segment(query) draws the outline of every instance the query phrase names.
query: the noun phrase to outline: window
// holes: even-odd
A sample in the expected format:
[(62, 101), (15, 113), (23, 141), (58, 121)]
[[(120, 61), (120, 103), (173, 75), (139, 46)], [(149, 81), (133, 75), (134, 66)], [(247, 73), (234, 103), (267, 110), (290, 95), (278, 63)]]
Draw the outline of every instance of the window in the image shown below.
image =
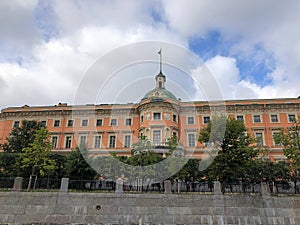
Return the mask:
[(160, 120), (161, 118), (161, 113), (153, 113), (153, 120)]
[(256, 140), (258, 146), (263, 146), (263, 133), (261, 132), (255, 132), (255, 136)]
[(46, 127), (47, 123), (47, 122), (48, 121), (44, 120), (40, 122), (42, 125), (42, 126)]
[(173, 122), (177, 122), (177, 115), (173, 115)]
[(80, 145), (86, 145), (87, 143), (87, 136), (80, 136), (79, 141)]
[(126, 126), (128, 126), (132, 125), (132, 119), (130, 118), (126, 118), (125, 123)]
[(103, 123), (102, 119), (97, 119), (96, 122), (96, 126), (102, 126), (103, 124)]
[(94, 139), (94, 148), (100, 148), (101, 144), (101, 136), (95, 136)]
[(58, 141), (58, 137), (56, 136), (52, 136), (51, 139), (52, 149), (56, 149), (57, 147)]
[(270, 118), (272, 123), (276, 123), (279, 122), (278, 117), (278, 115), (274, 114), (275, 115), (270, 115)]
[(70, 149), (71, 148), (72, 138), (71, 136), (66, 136), (65, 141), (65, 147), (66, 149)]
[(244, 121), (244, 116), (242, 115), (238, 115), (237, 114), (236, 119), (240, 121)]
[(273, 132), (272, 134), (274, 146), (281, 146), (281, 145), (280, 141), (276, 139), (276, 136), (281, 132)]
[(73, 127), (74, 121), (72, 120), (68, 120), (67, 125), (67, 127)]
[(164, 120), (170, 120), (170, 114), (169, 113), (165, 113), (164, 116)]
[(117, 119), (111, 119), (110, 124), (112, 126), (116, 126), (117, 124)]
[(110, 137), (109, 135), (109, 148), (115, 148), (116, 144), (116, 136), (115, 135), (111, 135)]
[(188, 134), (188, 146), (191, 147), (195, 147), (195, 134)]
[(289, 114), (288, 117), (288, 122), (291, 123), (295, 122), (296, 119), (295, 114)]
[(160, 145), (161, 143), (161, 131), (159, 130), (153, 130), (153, 144), (156, 145)]
[(204, 116), (203, 119), (203, 123), (206, 124), (210, 122), (210, 117), (208, 116)]
[(187, 119), (187, 123), (190, 124), (194, 124), (194, 117), (188, 117)]
[(55, 127), (59, 127), (60, 125), (60, 120), (54, 120), (54, 122), (53, 126)]
[(83, 127), (88, 126), (88, 119), (83, 119), (81, 122), (81, 126)]
[(143, 114), (140, 118), (141, 122), (145, 121), (144, 120)]
[(259, 115), (253, 115), (253, 122), (256, 123), (261, 123), (261, 116)]
[(150, 114), (149, 113), (145, 115), (146, 119), (146, 120), (150, 120)]
[(131, 146), (131, 135), (125, 135), (124, 138), (124, 148), (130, 148)]
[(20, 125), (20, 121), (14, 121), (13, 127), (19, 127)]

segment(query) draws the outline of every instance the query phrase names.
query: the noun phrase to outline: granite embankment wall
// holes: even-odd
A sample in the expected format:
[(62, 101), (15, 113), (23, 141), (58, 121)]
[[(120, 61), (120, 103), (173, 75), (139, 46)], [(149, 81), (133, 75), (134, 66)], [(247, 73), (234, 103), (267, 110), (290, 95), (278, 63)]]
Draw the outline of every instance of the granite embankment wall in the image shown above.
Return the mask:
[(247, 195), (218, 195), (184, 194), (126, 194), (104, 193), (78, 193), (46, 192), (0, 192), (0, 224), (236, 224), (280, 224), (289, 225), (291, 224), (300, 225), (300, 197), (257, 196)]

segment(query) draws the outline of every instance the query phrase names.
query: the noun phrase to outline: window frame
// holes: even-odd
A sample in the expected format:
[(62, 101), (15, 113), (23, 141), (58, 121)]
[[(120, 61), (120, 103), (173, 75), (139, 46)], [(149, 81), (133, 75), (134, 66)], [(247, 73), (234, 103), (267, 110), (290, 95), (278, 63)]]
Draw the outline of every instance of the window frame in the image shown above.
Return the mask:
[[(279, 119), (279, 115), (277, 114), (271, 114), (269, 115), (270, 119), (270, 122), (273, 123), (280, 123)], [(276, 121), (273, 121), (273, 116), (277, 116), (275, 117), (276, 119)]]
[[(52, 149), (57, 149), (58, 147), (58, 142), (59, 136), (57, 135), (51, 135), (51, 143)], [(55, 144), (55, 146), (53, 145), (54, 139), (55, 138), (56, 139)]]
[(65, 149), (71, 149), (72, 147), (72, 136), (70, 135), (66, 135), (65, 138), (64, 145)]
[[(262, 118), (260, 114), (253, 114), (253, 123), (262, 123)], [(257, 118), (259, 118), (259, 122), (255, 121), (255, 118), (259, 117)]]
[[(100, 149), (102, 145), (102, 135), (94, 135), (94, 138), (93, 138), (93, 148), (97, 149), (98, 148)], [(97, 138), (99, 138), (99, 142), (95, 142), (98, 141)], [(97, 147), (98, 146), (98, 143), (99, 143), (99, 147)], [(97, 143), (97, 146), (96, 143)]]
[[(108, 138), (108, 148), (116, 148), (117, 135), (115, 134), (110, 134)], [(111, 145), (112, 143), (112, 139), (114, 136), (113, 145)]]
[[(190, 125), (194, 125), (195, 123), (195, 116), (188, 116), (187, 119), (187, 124)], [(192, 120), (192, 121), (191, 122), (191, 120)]]
[[(116, 118), (111, 118), (110, 121), (110, 126), (118, 126), (118, 119)], [(115, 123), (112, 122), (115, 121)]]
[[(161, 112), (153, 112), (153, 117), (152, 118), (153, 118), (153, 120), (161, 120), (161, 115), (162, 113)], [(158, 115), (159, 115), (159, 116)], [(158, 117), (157, 117), (158, 116)]]
[[(203, 124), (208, 124), (209, 123), (211, 119), (210, 116), (203, 116)], [(208, 121), (206, 120), (208, 117)]]
[(89, 119), (81, 119), (81, 127), (88, 127), (89, 121)]
[[(131, 148), (131, 143), (132, 135), (128, 134), (125, 134), (124, 136), (123, 143), (123, 147), (126, 148)], [(129, 136), (129, 146), (128, 143), (128, 139), (127, 139)]]
[[(72, 119), (68, 119), (67, 123), (67, 127), (74, 127), (74, 120)], [(71, 122), (72, 120), (72, 124), (70, 126), (69, 122)]]
[[(96, 127), (103, 126), (103, 119), (102, 118), (98, 118), (97, 120), (96, 118), (96, 125), (95, 123)], [(99, 120), (100, 124), (99, 126), (98, 122)], [(100, 121), (101, 121), (101, 122), (100, 123)]]
[[(132, 126), (132, 118), (125, 118), (125, 124), (123, 125), (128, 126)], [(130, 121), (129, 123), (127, 122)]]
[[(190, 147), (196, 147), (196, 137), (195, 133), (187, 133), (187, 146)], [(190, 136), (193, 136), (193, 140), (190, 139)]]
[[(53, 122), (53, 127), (61, 127), (60, 126), (60, 121), (61, 123), (60, 119), (54, 119)], [(56, 126), (56, 122), (58, 122), (58, 125)]]

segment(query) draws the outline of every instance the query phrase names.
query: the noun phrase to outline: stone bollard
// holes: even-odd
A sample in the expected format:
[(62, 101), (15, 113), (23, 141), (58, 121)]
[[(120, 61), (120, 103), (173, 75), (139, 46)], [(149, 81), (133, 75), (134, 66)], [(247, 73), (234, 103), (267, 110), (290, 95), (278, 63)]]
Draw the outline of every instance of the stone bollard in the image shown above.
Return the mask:
[(221, 187), (221, 183), (219, 181), (215, 181), (214, 184), (214, 194), (217, 195), (221, 195), (222, 194)]
[(68, 192), (69, 178), (62, 178), (61, 181), (60, 192), (64, 192), (64, 193)]
[(164, 182), (164, 186), (165, 190), (164, 193), (167, 194), (171, 194), (172, 193), (171, 188), (171, 181), (169, 180), (165, 180)]
[(116, 181), (116, 188), (115, 193), (118, 194), (123, 194), (123, 179), (122, 178), (118, 178)]
[(22, 189), (23, 178), (21, 177), (16, 177), (14, 180), (13, 191), (21, 191)]
[(260, 192), (262, 196), (270, 196), (271, 194), (270, 190), (269, 189), (269, 184), (268, 184), (261, 182)]
[(177, 192), (180, 193), (181, 193), (181, 180), (178, 180), (177, 185)]

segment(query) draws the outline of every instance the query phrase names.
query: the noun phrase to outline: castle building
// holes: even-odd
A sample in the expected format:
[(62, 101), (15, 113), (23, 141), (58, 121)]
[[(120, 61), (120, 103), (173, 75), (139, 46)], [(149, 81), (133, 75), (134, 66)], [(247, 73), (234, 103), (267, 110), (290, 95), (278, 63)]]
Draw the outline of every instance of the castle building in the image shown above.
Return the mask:
[(106, 155), (113, 152), (119, 155), (131, 155), (132, 144), (138, 141), (140, 136), (146, 136), (157, 153), (165, 154), (168, 150), (166, 142), (173, 136), (177, 136), (184, 150), (184, 156), (202, 158), (208, 150), (207, 146), (197, 141), (199, 132), (210, 120), (213, 114), (223, 110), (230, 117), (244, 121), (249, 133), (255, 137), (259, 137), (260, 145), (268, 147), (268, 157), (274, 160), (280, 160), (284, 158), (282, 147), (274, 141), (273, 135), (281, 129), (290, 127), (300, 114), (300, 98), (268, 99), (236, 100), (231, 100), (210, 102), (206, 101), (184, 102), (176, 98), (165, 86), (166, 77), (161, 71), (155, 76), (156, 84), (154, 89), (145, 94), (139, 103), (131, 104), (122, 104), (78, 105), (70, 106), (64, 103), (53, 106), (33, 106), (11, 107), (2, 109), (0, 116), (0, 143), (4, 143), (14, 127), (21, 126), (22, 120), (34, 120), (41, 121), (49, 131), (54, 152), (65, 153), (75, 149), (78, 144), (85, 143), (91, 152)]

